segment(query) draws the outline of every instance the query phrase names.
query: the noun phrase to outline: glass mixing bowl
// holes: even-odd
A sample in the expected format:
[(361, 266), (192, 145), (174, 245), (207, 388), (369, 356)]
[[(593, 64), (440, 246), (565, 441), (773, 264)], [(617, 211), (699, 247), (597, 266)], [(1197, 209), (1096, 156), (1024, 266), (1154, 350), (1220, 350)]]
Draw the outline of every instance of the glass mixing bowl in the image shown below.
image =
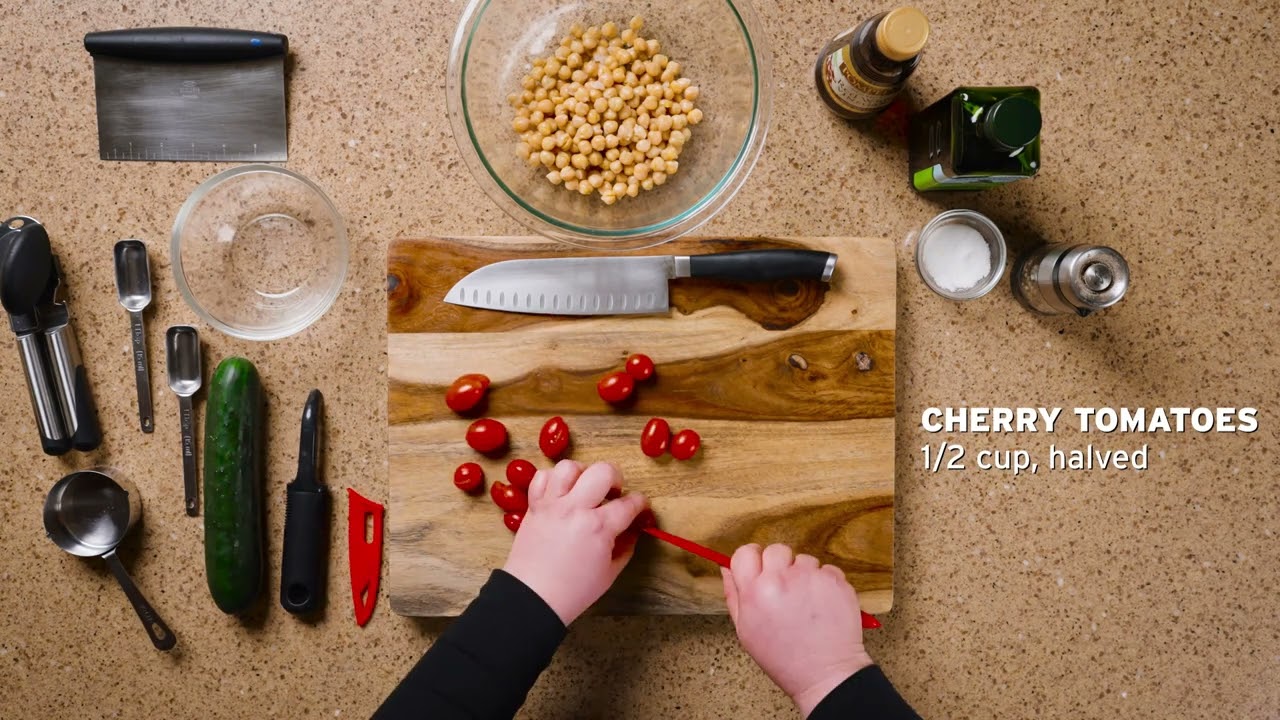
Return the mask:
[(197, 187), (180, 209), (172, 232), (171, 257), (175, 281), (183, 298), (202, 320), (233, 337), (263, 341), (282, 338), (299, 332), (323, 316), (336, 299), (348, 267), (348, 247), (344, 221), (319, 186), (299, 175), (271, 165), (245, 165), (216, 174)]
[[(654, 246), (688, 232), (706, 222), (733, 197), (745, 181), (764, 145), (771, 105), (770, 61), (761, 24), (747, 0), (644, 0), (640, 2), (563, 0), (470, 0), (454, 36), (447, 69), (448, 110), (454, 134), (466, 163), (489, 196), (504, 210), (539, 233), (570, 244), (600, 250), (631, 249)], [(663, 53), (682, 64), (683, 74), (702, 90), (696, 105), (705, 113), (679, 158), (680, 169), (666, 184), (607, 206), (596, 195), (585, 196), (548, 183), (545, 169), (531, 167), (515, 153), (519, 139), (511, 125), (516, 113), (508, 104), (507, 95), (521, 90), (520, 83), (535, 58), (551, 55), (574, 22), (590, 27), (613, 21), (624, 27), (637, 14), (645, 20), (641, 36), (659, 40)]]

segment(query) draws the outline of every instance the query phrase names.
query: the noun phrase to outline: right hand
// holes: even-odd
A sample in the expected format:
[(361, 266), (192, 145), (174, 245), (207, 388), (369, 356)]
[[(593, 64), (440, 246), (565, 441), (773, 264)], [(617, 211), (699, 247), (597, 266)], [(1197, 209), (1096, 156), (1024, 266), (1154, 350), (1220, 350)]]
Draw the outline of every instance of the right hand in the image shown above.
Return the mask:
[(860, 606), (856, 594), (839, 567), (821, 564), (815, 557), (803, 554), (795, 556), (789, 547), (777, 543), (762, 550), (756, 543), (739, 547), (732, 557), (729, 570), (722, 570), (726, 601), (741, 644), (763, 670), (794, 702), (806, 718), (823, 698), (851, 675), (874, 663), (863, 646)]

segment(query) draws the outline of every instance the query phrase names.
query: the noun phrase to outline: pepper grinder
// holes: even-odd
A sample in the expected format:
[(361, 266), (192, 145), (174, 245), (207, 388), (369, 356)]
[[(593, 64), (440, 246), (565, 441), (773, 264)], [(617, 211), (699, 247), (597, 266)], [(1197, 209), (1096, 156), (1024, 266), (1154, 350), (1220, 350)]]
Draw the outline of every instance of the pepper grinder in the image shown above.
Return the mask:
[(1025, 253), (1016, 261), (1011, 277), (1013, 293), (1022, 304), (1033, 311), (1046, 315), (1077, 314), (1083, 317), (1119, 302), (1126, 293), (1129, 283), (1129, 268), (1123, 257), (1111, 248), (1093, 245), (1052, 244), (1033, 249)]

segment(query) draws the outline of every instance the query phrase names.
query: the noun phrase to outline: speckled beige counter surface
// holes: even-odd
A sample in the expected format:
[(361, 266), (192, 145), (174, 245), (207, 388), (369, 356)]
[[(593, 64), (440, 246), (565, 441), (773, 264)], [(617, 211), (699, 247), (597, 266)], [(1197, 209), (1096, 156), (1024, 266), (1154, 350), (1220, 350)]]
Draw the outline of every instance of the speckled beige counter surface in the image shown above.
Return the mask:
[[(1273, 3), (924, 1), (936, 31), (909, 95), (927, 102), (959, 84), (1036, 84), (1045, 93), (1044, 170), (1038, 179), (976, 196), (918, 196), (907, 187), (904, 149), (831, 117), (812, 90), (812, 56), (828, 37), (881, 6), (759, 0), (774, 57), (775, 111), (767, 148), (740, 196), (705, 229), (714, 233), (881, 235), (899, 241), (899, 423), (896, 606), (868, 644), (906, 697), (927, 717), (1280, 718), (1280, 380), (1277, 243), (1280, 148), (1280, 7)], [(334, 309), (307, 333), (267, 345), (234, 341), (203, 326), (210, 359), (241, 352), (258, 363), (270, 395), (269, 586), (276, 593), (283, 486), (293, 475), (298, 415), (308, 387), (322, 387), (328, 399), (327, 482), (386, 500), (384, 252), (388, 239), (403, 234), (509, 234), (523, 231), (484, 196), (461, 162), (444, 113), (444, 71), (449, 39), (463, 4), (458, 2), (24, 2), (0, 0), (0, 212), (30, 214), (45, 222), (64, 261), (82, 345), (108, 439), (99, 453), (55, 459), (41, 456), (15, 351), (0, 351), (0, 608), (0, 716), (8, 718), (165, 717), (366, 717), (444, 626), (393, 615), (384, 594), (368, 628), (351, 621), (343, 524), (335, 524), (329, 614), (316, 624), (301, 623), (274, 604), (244, 624), (216, 611), (204, 585), (201, 521), (183, 515), (176, 400), (163, 385), (163, 329), (196, 318), (177, 295), (168, 263), (168, 235), (179, 204), (218, 165), (102, 163), (97, 158), (91, 60), (80, 44), (86, 31), (149, 25), (213, 25), (281, 31), (291, 38), (289, 167), (324, 186), (346, 218), (354, 250), (349, 278)], [(791, 718), (789, 705), (740, 651), (724, 617), (583, 619), (532, 693), (525, 715), (540, 718)], [(949, 436), (972, 447), (1152, 447), (1148, 472), (925, 473), (919, 413), (931, 405), (1257, 406), (1262, 428), (1252, 435), (1055, 436)], [(1019, 246), (1038, 239), (1107, 244), (1120, 250), (1133, 266), (1133, 288), (1121, 306), (1094, 318), (1041, 319), (1020, 309), (1004, 287), (963, 306), (932, 297), (915, 273), (909, 238), (934, 212), (962, 204), (989, 212)], [(155, 653), (103, 565), (64, 555), (43, 537), (39, 507), (59, 475), (100, 461), (129, 472), (145, 496), (145, 522), (121, 551), (137, 580), (181, 638), (179, 652)], [(129, 235), (150, 245), (158, 299), (148, 317), (158, 430), (149, 437), (137, 432), (126, 313), (115, 302), (110, 246)]]

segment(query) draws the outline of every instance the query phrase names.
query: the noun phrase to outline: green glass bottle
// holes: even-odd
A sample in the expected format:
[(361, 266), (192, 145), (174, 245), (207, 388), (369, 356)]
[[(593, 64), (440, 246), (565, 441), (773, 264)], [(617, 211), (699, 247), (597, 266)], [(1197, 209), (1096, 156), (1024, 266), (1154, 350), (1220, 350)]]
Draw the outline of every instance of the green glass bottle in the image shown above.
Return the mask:
[(1040, 141), (1041, 119), (1039, 90), (1034, 87), (960, 87), (913, 117), (910, 123), (910, 172), (913, 185), (919, 191), (948, 190), (979, 190), (1034, 176), (1040, 168)]

